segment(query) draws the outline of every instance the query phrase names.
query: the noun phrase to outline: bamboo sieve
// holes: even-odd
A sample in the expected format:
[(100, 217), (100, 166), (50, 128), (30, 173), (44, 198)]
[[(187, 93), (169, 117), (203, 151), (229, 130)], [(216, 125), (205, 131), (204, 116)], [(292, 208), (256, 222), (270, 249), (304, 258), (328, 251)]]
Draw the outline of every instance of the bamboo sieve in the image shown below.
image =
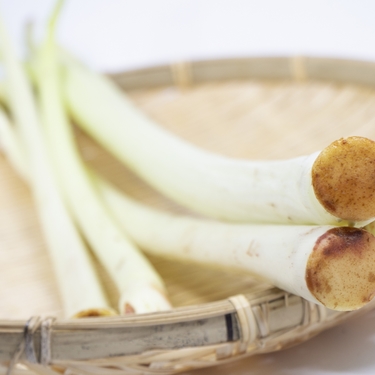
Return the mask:
[[(0, 175), (2, 186), (0, 197), (0, 239), (2, 287), (0, 291), (0, 374), (11, 368), (14, 374), (42, 373), (91, 374), (151, 373), (168, 374), (220, 364), (250, 355), (278, 350), (304, 341), (316, 334), (353, 316), (370, 309), (374, 303), (359, 311), (350, 313), (336, 312), (318, 306), (236, 271), (206, 268), (195, 264), (175, 263), (163, 258), (149, 257), (166, 282), (175, 310), (163, 313), (110, 318), (89, 318), (63, 321), (54, 278), (46, 252), (29, 191), (13, 172), (5, 159), (0, 157)], [(368, 62), (295, 57), (291, 58), (252, 58), (191, 62), (112, 75), (142, 109), (168, 129), (201, 147), (236, 158), (266, 159), (287, 158), (314, 152), (341, 137), (353, 135), (375, 137), (375, 64)], [(77, 135), (83, 155), (88, 163), (133, 197), (153, 206), (175, 212), (191, 213), (162, 197), (77, 130)], [(107, 275), (98, 265), (108, 293), (115, 305), (116, 293)]]

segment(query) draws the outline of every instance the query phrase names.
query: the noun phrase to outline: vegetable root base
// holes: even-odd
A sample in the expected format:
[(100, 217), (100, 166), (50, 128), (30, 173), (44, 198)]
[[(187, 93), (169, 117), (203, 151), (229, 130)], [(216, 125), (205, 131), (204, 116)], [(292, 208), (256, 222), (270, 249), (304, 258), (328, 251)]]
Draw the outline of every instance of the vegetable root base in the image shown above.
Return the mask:
[(334, 228), (328, 231), (317, 240), (315, 247), (309, 258), (306, 271), (306, 282), (311, 293), (325, 306), (332, 309), (343, 310), (352, 310), (360, 308), (369, 302), (375, 296), (375, 237), (368, 232), (362, 229), (346, 227)]
[(375, 208), (375, 142), (369, 139), (362, 137), (350, 137), (339, 139), (331, 144), (320, 153), (313, 166), (312, 173), (313, 186), (316, 197), (326, 210), (333, 215), (352, 222), (363, 221), (374, 218)]

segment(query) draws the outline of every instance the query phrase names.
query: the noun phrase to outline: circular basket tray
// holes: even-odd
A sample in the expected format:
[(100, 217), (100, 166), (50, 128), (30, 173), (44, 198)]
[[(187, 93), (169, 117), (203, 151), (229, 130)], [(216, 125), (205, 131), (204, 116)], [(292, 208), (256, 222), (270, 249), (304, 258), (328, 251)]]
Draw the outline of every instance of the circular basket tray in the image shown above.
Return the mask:
[[(156, 257), (150, 259), (166, 282), (175, 310), (164, 313), (108, 318), (63, 320), (57, 289), (29, 190), (13, 171), (5, 159), (0, 157), (0, 176), (2, 187), (0, 197), (0, 239), (2, 287), (0, 293), (0, 373), (5, 372), (12, 359), (20, 363), (13, 368), (14, 373), (42, 372), (38, 363), (50, 366), (42, 371), (60, 373), (67, 369), (73, 374), (170, 373), (219, 364), (248, 355), (276, 350), (299, 343), (327, 328), (370, 308), (372, 304), (358, 312), (345, 313), (331, 311), (274, 288), (248, 275), (229, 270), (211, 269), (194, 264), (179, 263)], [(311, 153), (324, 147), (337, 138), (353, 135), (375, 137), (375, 64), (362, 62), (299, 57), (295, 58), (251, 58), (184, 63), (112, 75), (140, 108), (169, 130), (203, 148), (235, 158), (264, 159), (288, 158)], [(85, 160), (131, 196), (155, 207), (175, 212), (191, 214), (154, 191), (77, 129), (77, 137)], [(109, 296), (116, 306), (116, 291), (107, 275), (98, 265)]]

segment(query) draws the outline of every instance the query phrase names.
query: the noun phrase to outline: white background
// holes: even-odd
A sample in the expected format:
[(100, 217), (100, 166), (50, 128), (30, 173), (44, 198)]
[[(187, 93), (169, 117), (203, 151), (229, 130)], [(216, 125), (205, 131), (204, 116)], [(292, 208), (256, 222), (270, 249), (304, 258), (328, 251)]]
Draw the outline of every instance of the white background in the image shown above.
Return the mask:
[[(117, 71), (177, 61), (231, 56), (314, 55), (362, 59), (375, 61), (375, 1), (335, 0), (295, 1), (265, 0), (259, 1), (227, 0), (71, 0), (66, 4), (59, 28), (59, 39), (93, 68), (104, 71)], [(239, 363), (208, 371), (217, 375), (232, 374), (281, 375), (375, 374), (375, 312), (330, 330), (304, 344), (282, 352), (248, 359)], [(23, 27), (28, 20), (36, 24), (36, 35), (41, 35), (42, 25), (53, 3), (49, 0), (1, 0), (0, 11), (12, 35), (17, 41), (19, 50), (22, 54)]]
[[(357, 58), (375, 60), (375, 3), (370, 0), (316, 0), (312, 1), (290, 0), (262, 0), (257, 1), (235, 0), (73, 0), (68, 0), (61, 19), (59, 31), (60, 40), (93, 67), (103, 70), (121, 70), (160, 63), (198, 58), (253, 55), (279, 55), (302, 54)], [(49, 10), (54, 2), (50, 0), (0, 0), (1, 11), (12, 33), (20, 44), (23, 36), (22, 26), (26, 20), (31, 20), (38, 25), (47, 17)], [(37, 27), (39, 36), (41, 27)]]

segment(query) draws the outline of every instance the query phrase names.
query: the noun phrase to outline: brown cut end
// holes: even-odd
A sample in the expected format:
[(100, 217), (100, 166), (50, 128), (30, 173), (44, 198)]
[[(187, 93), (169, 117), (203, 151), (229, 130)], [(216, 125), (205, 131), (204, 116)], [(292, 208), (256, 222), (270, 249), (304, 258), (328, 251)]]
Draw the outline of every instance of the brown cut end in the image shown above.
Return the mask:
[(83, 310), (74, 315), (73, 318), (79, 318), (98, 317), (105, 317), (116, 316), (118, 315), (115, 311), (111, 309), (99, 308), (91, 308), (93, 309), (89, 309)]
[(360, 137), (350, 137), (345, 139), (341, 139), (334, 142), (322, 151), (317, 158), (312, 169), (312, 182), (315, 194), (317, 198), (324, 208), (335, 217), (354, 222), (368, 220), (375, 217), (375, 142), (366, 138)]
[(347, 227), (338, 227), (329, 230), (318, 239), (312, 252), (308, 260), (306, 272), (306, 282), (310, 291), (315, 297), (319, 301), (328, 308), (344, 311), (348, 311), (357, 309), (368, 303), (375, 296), (375, 236), (362, 229)]

